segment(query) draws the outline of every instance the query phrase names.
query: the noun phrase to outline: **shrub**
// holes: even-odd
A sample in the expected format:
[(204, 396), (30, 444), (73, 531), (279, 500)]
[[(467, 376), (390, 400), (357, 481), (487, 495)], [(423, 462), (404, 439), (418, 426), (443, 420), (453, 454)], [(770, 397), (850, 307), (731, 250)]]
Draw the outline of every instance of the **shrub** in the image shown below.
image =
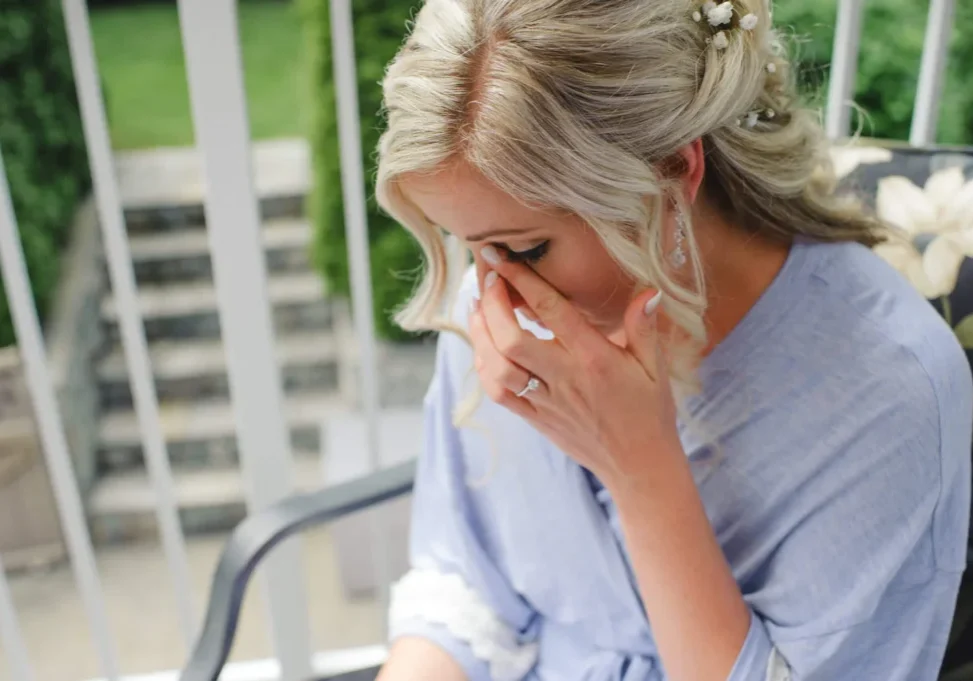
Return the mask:
[[(68, 236), (75, 208), (89, 184), (87, 160), (59, 0), (34, 0), (6, 8), (0, 15), (0, 145), (39, 316), (44, 317), (57, 283), (58, 255)], [(0, 348), (16, 341), (7, 300), (4, 293), (0, 298)]]
[[(374, 200), (375, 151), (380, 131), (381, 80), (385, 64), (391, 59), (404, 37), (406, 23), (420, 0), (353, 0), (363, 151), (365, 155), (373, 282), (376, 294), (376, 326), (383, 335), (399, 339), (403, 335), (390, 321), (389, 312), (399, 306), (413, 290), (419, 263), (419, 251), (405, 231), (379, 212)], [(929, 3), (914, 0), (886, 0), (867, 4), (858, 71), (856, 101), (867, 111), (864, 135), (901, 140), (908, 139)], [(334, 87), (331, 78), (332, 66), (328, 0), (302, 0), (312, 75), (312, 141), (315, 175), (310, 208), (316, 228), (314, 259), (334, 292), (345, 293), (348, 289), (348, 268), (344, 232)], [(832, 54), (837, 0), (822, 0), (812, 3), (795, 0), (775, 0), (775, 22), (793, 36), (802, 90), (812, 103), (823, 104), (827, 90), (827, 73)], [(973, 5), (958, 3), (939, 134), (941, 143), (973, 143), (973, 81), (963, 66), (973, 61), (973, 42), (961, 40), (967, 26), (973, 30)]]
[[(394, 56), (404, 37), (406, 23), (418, 3), (411, 0), (353, 0), (353, 5), (362, 145), (365, 162), (368, 225), (371, 248), (372, 279), (375, 295), (375, 321), (378, 332), (386, 338), (401, 339), (406, 335), (390, 320), (390, 312), (399, 306), (413, 290), (420, 251), (406, 231), (379, 210), (374, 198), (375, 152), (380, 134), (381, 81), (386, 64)], [(332, 292), (343, 294), (348, 292), (348, 265), (343, 208), (335, 92), (332, 79), (332, 49), (328, 0), (303, 0), (302, 7), (307, 42), (312, 96), (310, 133), (314, 168), (314, 182), (310, 202), (310, 212), (315, 225), (315, 236), (312, 254), (316, 265), (323, 274)]]

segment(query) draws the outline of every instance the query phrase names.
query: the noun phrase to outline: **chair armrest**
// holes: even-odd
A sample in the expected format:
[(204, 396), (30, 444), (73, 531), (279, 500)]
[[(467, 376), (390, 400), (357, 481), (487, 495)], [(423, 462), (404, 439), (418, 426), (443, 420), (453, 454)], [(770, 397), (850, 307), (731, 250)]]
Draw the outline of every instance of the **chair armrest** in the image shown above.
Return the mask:
[(247, 585), (260, 560), (274, 547), (288, 537), (307, 528), (329, 522), (408, 493), (412, 490), (416, 463), (412, 461), (380, 471), (367, 477), (312, 493), (292, 497), (272, 505), (246, 519), (236, 527), (223, 551), (214, 577), (204, 625), (191, 656), (180, 677), (180, 681), (216, 681), (231, 650), (240, 610)]

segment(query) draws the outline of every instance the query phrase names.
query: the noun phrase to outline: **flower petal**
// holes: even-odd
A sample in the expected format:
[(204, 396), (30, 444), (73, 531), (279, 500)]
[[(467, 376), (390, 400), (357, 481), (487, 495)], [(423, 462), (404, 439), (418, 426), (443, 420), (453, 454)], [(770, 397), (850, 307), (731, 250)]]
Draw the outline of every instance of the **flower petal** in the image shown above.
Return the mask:
[[(891, 150), (875, 147), (864, 147), (853, 145), (835, 146), (831, 148), (831, 155), (834, 169), (838, 179), (842, 179), (850, 173), (861, 164), (871, 164), (891, 161), (893, 157)], [(772, 63), (768, 65), (768, 70), (772, 73), (776, 71), (776, 65)], [(773, 71), (769, 68), (773, 66)]]
[(923, 233), (931, 229), (937, 218), (936, 212), (925, 193), (909, 180), (901, 176), (884, 177), (879, 181), (876, 199), (876, 209), (880, 218), (899, 227), (911, 235)]
[(954, 194), (946, 205), (940, 210), (941, 218), (944, 224), (944, 229), (964, 231), (973, 230), (973, 181), (966, 183)]
[(960, 266), (966, 257), (964, 245), (958, 241), (947, 236), (942, 236), (937, 238), (928, 246), (923, 255), (923, 267), (928, 285), (926, 290), (919, 289), (927, 298), (933, 298), (949, 294), (954, 290), (956, 285)]
[[(965, 181), (962, 171), (959, 167), (952, 167), (932, 174), (928, 179), (925, 186), (925, 192), (931, 204), (940, 216), (944, 215), (946, 207), (952, 203), (964, 185)], [(934, 228), (938, 231), (946, 228), (942, 220)]]
[(894, 239), (874, 246), (873, 252), (902, 274), (906, 274), (912, 261), (921, 259), (921, 256), (915, 248), (905, 240)]
[(898, 239), (875, 246), (873, 251), (890, 265), (921, 293), (932, 289), (932, 285), (929, 281), (924, 267), (923, 256), (911, 245), (905, 241)]

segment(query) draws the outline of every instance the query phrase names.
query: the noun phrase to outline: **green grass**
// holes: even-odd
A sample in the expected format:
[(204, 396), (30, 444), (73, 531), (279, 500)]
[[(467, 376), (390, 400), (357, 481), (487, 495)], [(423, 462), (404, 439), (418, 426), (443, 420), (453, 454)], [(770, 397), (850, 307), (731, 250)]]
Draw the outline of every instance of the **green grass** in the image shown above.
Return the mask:
[[(108, 116), (113, 146), (118, 149), (193, 145), (193, 133), (183, 53), (175, 0), (165, 3), (93, 9), (91, 13), (92, 32), (108, 108)], [(280, 0), (245, 0), (239, 4), (240, 35), (252, 137), (256, 139), (303, 135), (305, 130), (304, 102), (307, 85), (304, 68), (301, 28), (297, 6)]]

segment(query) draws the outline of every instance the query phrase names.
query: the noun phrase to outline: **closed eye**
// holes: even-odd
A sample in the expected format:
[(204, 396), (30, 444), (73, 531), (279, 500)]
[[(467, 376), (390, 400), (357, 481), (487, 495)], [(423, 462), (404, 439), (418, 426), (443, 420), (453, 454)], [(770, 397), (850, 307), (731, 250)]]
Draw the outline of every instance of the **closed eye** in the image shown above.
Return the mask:
[(550, 241), (545, 241), (530, 249), (523, 251), (516, 251), (504, 246), (500, 246), (504, 253), (507, 260), (511, 262), (523, 263), (532, 265), (537, 263), (547, 254), (550, 245)]

